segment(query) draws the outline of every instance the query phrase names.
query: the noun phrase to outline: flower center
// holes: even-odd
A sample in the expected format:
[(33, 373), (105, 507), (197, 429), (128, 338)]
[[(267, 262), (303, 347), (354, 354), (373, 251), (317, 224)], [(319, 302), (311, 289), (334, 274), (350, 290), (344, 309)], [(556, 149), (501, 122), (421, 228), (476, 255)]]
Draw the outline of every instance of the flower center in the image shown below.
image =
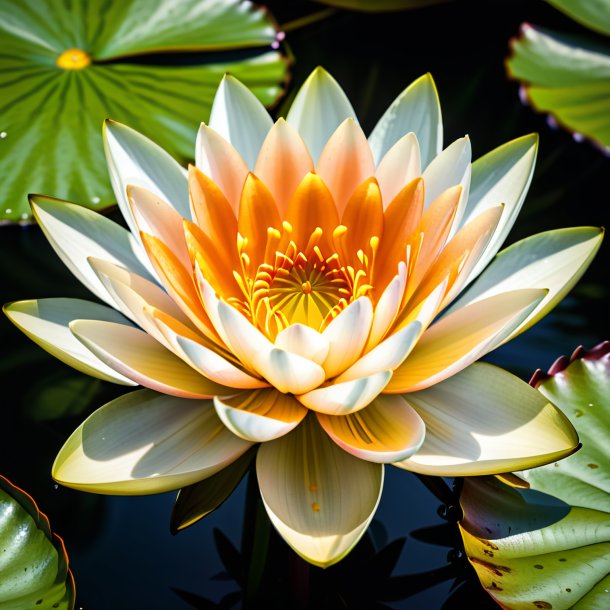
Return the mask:
[(77, 48), (66, 49), (57, 59), (56, 64), (57, 66), (65, 70), (80, 70), (85, 68), (91, 64), (91, 58), (89, 54), (82, 50)]
[(322, 230), (317, 228), (312, 232), (305, 246), (299, 247), (291, 237), (292, 229), (288, 223), (284, 223), (283, 233), (270, 229), (268, 242), (263, 262), (254, 270), (247, 252), (247, 242), (238, 239), (238, 247), (242, 264), (240, 283), (245, 299), (228, 299), (250, 317), (260, 330), (272, 338), (285, 327), (298, 323), (321, 330), (355, 298), (368, 294), (371, 289), (366, 268), (357, 269), (343, 261), (337, 252), (322, 253)]

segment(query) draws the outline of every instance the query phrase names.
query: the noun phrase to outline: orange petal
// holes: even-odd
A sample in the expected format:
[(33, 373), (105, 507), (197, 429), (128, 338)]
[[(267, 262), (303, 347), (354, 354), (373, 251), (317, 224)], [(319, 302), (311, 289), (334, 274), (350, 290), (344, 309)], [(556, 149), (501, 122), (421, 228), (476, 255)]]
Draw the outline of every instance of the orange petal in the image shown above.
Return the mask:
[(458, 185), (443, 192), (433, 201), (423, 214), (420, 223), (410, 244), (415, 257), (410, 270), (406, 294), (407, 298), (413, 293), (422, 279), (439, 255), (447, 240), (456, 214), (462, 191), (462, 187)]
[(149, 234), (141, 233), (141, 239), (154, 268), (168, 293), (187, 315), (190, 319), (204, 335), (216, 342), (220, 341), (216, 332), (200, 302), (194, 282), (192, 274), (160, 240)]
[(399, 192), (386, 209), (384, 213), (384, 232), (377, 255), (375, 263), (374, 282), (378, 296), (397, 273), (398, 262), (404, 261), (406, 244), (420, 223), (422, 215), (424, 196), (424, 186), (422, 178), (418, 178), (412, 181)]
[(283, 216), (294, 193), (306, 174), (314, 169), (313, 162), (305, 144), (297, 131), (281, 117), (270, 130), (261, 148), (256, 164), (254, 172), (266, 185), (272, 193), (278, 208)]
[(352, 119), (346, 119), (337, 129), (329, 139), (321, 154), (317, 167), (317, 172), (325, 182), (333, 196), (338, 211), (341, 215), (348, 201), (358, 186), (373, 175), (375, 171), (373, 157), (365, 135), (357, 123)]
[(381, 239), (384, 228), (384, 221), (381, 194), (376, 178), (369, 178), (360, 185), (349, 199), (342, 217), (342, 224), (348, 229), (344, 239), (347, 252), (350, 257), (349, 264), (356, 268), (361, 267), (357, 257), (358, 250), (363, 250), (367, 255), (370, 251), (370, 239), (374, 236)]
[(451, 292), (458, 281), (465, 281), (469, 270), (476, 261), (491, 237), (500, 219), (504, 206), (498, 206), (488, 209), (462, 228), (451, 240), (428, 271), (409, 302), (409, 308), (418, 304), (447, 277), (449, 277), (447, 293)]
[(250, 258), (250, 269), (254, 272), (263, 261), (267, 242), (267, 229), (271, 227), (280, 230), (282, 225), (276, 204), (270, 191), (260, 179), (250, 172), (246, 180), (241, 197), (238, 218), (238, 232), (246, 241), (244, 248)]
[(233, 270), (239, 268), (237, 260), (231, 261), (227, 256), (223, 256), (222, 248), (215, 242), (196, 225), (184, 219), (184, 232), (192, 266), (197, 262), (206, 278), (225, 299), (231, 297), (243, 298), (243, 294), (234, 278)]
[(326, 256), (330, 255), (332, 232), (339, 223), (338, 216), (331, 193), (322, 179), (316, 173), (308, 173), (302, 180), (290, 201), (285, 220), (293, 227), (290, 236), (299, 250), (304, 251), (314, 230), (319, 227), (322, 231), (319, 244), (322, 252)]
[(249, 171), (247, 166), (239, 154), (230, 143), (214, 130), (202, 123), (197, 136), (196, 149), (196, 165), (204, 173), (209, 176), (220, 188), (233, 208), (237, 212), (243, 186)]

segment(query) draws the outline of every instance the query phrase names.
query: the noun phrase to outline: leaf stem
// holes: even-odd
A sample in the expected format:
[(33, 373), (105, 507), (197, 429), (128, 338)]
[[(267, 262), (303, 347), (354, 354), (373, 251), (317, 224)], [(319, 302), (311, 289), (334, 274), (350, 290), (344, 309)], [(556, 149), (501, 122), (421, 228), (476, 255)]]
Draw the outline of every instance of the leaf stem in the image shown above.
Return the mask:
[(284, 32), (288, 32), (303, 28), (332, 16), (339, 11), (335, 8), (327, 8), (293, 20), (279, 26), (280, 31)]

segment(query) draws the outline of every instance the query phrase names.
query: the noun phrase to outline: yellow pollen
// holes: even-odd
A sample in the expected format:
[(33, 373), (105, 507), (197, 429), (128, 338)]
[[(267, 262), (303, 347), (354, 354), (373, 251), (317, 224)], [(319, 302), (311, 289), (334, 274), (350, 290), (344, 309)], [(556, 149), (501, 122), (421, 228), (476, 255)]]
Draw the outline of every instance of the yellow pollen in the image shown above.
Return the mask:
[(320, 510), (320, 506), (317, 502), (313, 502), (311, 505), (311, 508), (313, 512), (319, 512)]
[(82, 50), (77, 48), (66, 49), (57, 59), (56, 64), (57, 66), (65, 70), (80, 70), (85, 68), (91, 64), (91, 58), (89, 54)]
[(310, 294), (312, 291), (312, 287), (310, 282), (308, 281), (302, 283), (302, 289), (304, 294)]

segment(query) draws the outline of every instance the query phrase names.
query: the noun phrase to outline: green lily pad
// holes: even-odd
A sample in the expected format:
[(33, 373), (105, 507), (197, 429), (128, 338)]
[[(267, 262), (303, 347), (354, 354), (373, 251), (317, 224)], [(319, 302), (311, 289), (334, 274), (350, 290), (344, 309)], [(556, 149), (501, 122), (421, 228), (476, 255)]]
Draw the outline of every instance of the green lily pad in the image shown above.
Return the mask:
[(610, 0), (546, 0), (552, 5), (566, 14), (576, 21), (591, 29), (610, 36)]
[(233, 0), (70, 0), (6, 0), (0, 3), (0, 87), (3, 92), (0, 108), (0, 222), (30, 222), (31, 216), (27, 193), (44, 193), (100, 210), (116, 203), (107, 174), (101, 136), (102, 122), (106, 117), (125, 123), (158, 143), (182, 162), (193, 159), (195, 138), (200, 121), (208, 119), (214, 94), (224, 73), (231, 72), (256, 93), (265, 105), (276, 101), (286, 76), (287, 63), (277, 50), (276, 29), (268, 13), (247, 1)]
[(434, 5), (450, 1), (451, 0), (314, 0), (317, 2), (340, 8), (365, 12), (380, 12), (406, 10), (411, 9)]
[(575, 134), (575, 138), (587, 137), (606, 151), (610, 148), (610, 45), (603, 45), (524, 24), (518, 37), (512, 41), (512, 55), (507, 61), (508, 75), (522, 83), (522, 97), (540, 112), (549, 113), (553, 120)]
[(68, 560), (62, 539), (51, 532), (49, 522), (46, 516), (40, 512), (33, 499), (0, 475), (0, 610), (49, 610), (54, 609), (69, 610), (74, 607), (75, 596), (74, 581), (68, 566)]
[(610, 434), (610, 341), (588, 351), (578, 349), (570, 360), (561, 357), (546, 374), (537, 373), (531, 382), (537, 389), (561, 408), (578, 431), (583, 448), (563, 461), (521, 473), (531, 488), (523, 489), (511, 487), (491, 477), (466, 478), (460, 500), (464, 513), (460, 528), (466, 552), (483, 586), (503, 608), (514, 610), (553, 609), (605, 610), (610, 606), (610, 456), (607, 451)]

